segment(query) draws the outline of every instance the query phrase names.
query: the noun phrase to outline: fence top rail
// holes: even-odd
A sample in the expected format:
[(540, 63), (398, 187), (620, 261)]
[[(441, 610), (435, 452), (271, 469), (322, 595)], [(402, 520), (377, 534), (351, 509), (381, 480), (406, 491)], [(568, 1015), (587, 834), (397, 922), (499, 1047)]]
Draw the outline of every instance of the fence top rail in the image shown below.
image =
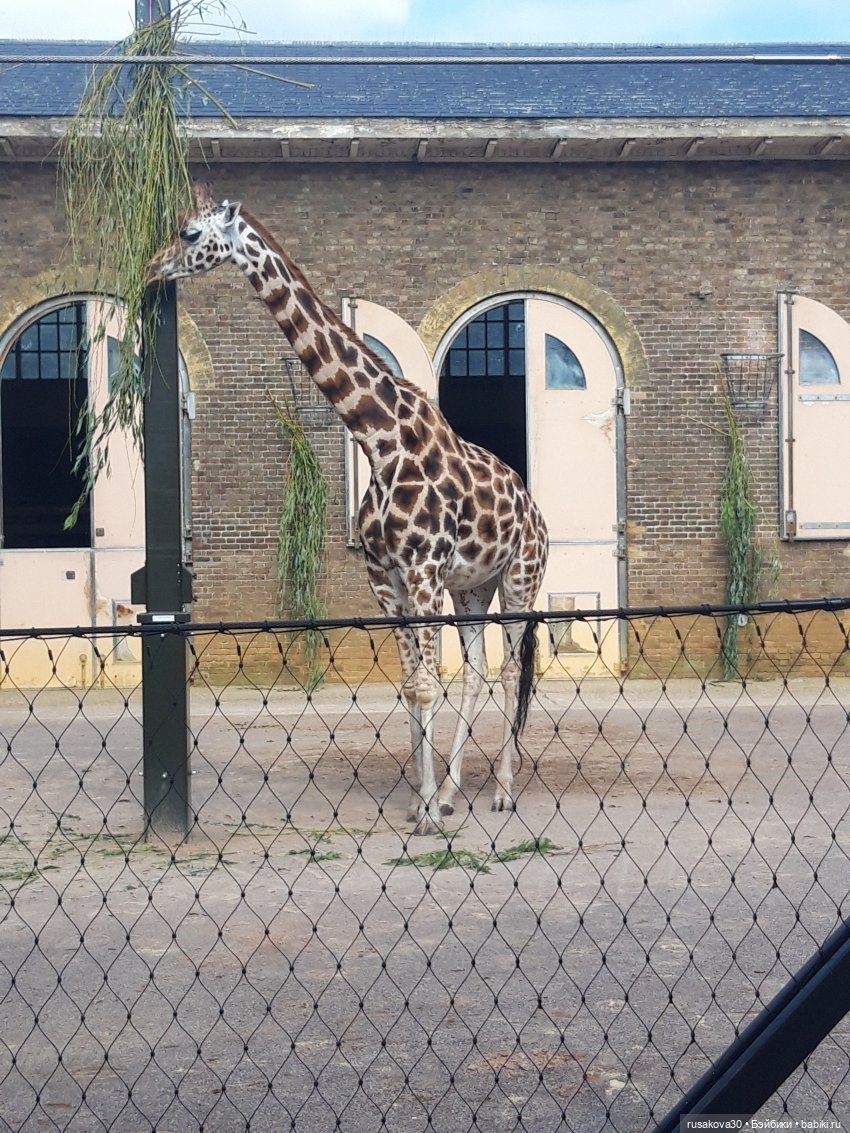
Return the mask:
[[(511, 613), (492, 612), (482, 616), (453, 614), (391, 617), (375, 616), (299, 620), (293, 619), (271, 619), (251, 621), (190, 622), (182, 615), (156, 615), (142, 624), (63, 627), (0, 628), (0, 641), (66, 637), (78, 638), (177, 634), (184, 635), (242, 633), (323, 631), (341, 629), (378, 630), (412, 626), (455, 626), (478, 623), (492, 624), (590, 622), (688, 617), (726, 617), (740, 614), (755, 615), (801, 614), (821, 611), (835, 613), (850, 609), (850, 596), (811, 599), (785, 599), (746, 604), (700, 604), (614, 608), (591, 610), (554, 611), (536, 611)], [(148, 620), (152, 615), (140, 615)]]
[(31, 64), (124, 65), (131, 66), (187, 64), (205, 66), (240, 65), (285, 66), (301, 65), (388, 66), (411, 65), (463, 65), (570, 64), (574, 65), (649, 64), (821, 64), (830, 65), (850, 63), (850, 51), (815, 51), (773, 53), (767, 52), (689, 54), (672, 52), (631, 54), (615, 51), (609, 54), (536, 52), (463, 54), (456, 52), (398, 55), (376, 53), (367, 55), (279, 54), (223, 54), (187, 52), (129, 55), (116, 51), (100, 54), (84, 51), (70, 54), (50, 53), (2, 52), (0, 64)]

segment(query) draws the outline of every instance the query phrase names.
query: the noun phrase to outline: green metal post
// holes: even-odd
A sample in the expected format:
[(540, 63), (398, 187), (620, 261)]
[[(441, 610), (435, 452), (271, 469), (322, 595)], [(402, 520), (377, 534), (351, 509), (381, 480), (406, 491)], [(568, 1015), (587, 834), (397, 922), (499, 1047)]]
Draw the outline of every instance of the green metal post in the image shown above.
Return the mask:
[(186, 837), (191, 825), (189, 750), (188, 655), (186, 639), (174, 628), (189, 617), (184, 608), (191, 600), (191, 576), (183, 561), (183, 529), (181, 475), (181, 396), (178, 365), (177, 294), (175, 282), (147, 294), (146, 305), (157, 304), (158, 315), (153, 342), (143, 342), (142, 351), (146, 393), (144, 407), (146, 565), (133, 576), (133, 600), (144, 604), (148, 612), (139, 617), (146, 629), (142, 637), (142, 678), (144, 802), (148, 834), (172, 842)]
[[(189, 753), (188, 657), (186, 639), (174, 628), (189, 617), (184, 608), (191, 600), (191, 577), (183, 561), (183, 528), (181, 474), (181, 396), (178, 365), (177, 284), (169, 283), (146, 295), (146, 316), (154, 307), (158, 313), (152, 342), (141, 343), (145, 384), (144, 418), (146, 547), (146, 565), (133, 576), (133, 602), (145, 605), (147, 612), (138, 619), (148, 628), (142, 638), (144, 808), (147, 821), (147, 836), (175, 842), (188, 835), (191, 819)], [(171, 0), (135, 0), (136, 24), (141, 27), (171, 13)]]

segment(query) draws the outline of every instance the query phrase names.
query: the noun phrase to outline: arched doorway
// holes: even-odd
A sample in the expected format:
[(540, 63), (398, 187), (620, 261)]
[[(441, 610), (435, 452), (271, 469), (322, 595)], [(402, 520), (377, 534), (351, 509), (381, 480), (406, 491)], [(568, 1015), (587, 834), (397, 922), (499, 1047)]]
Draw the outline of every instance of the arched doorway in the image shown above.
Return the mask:
[[(358, 333), (366, 344), (382, 358), (392, 373), (404, 377), (418, 386), (428, 399), (436, 399), (436, 384), (430, 357), (416, 331), (396, 313), (381, 305), (361, 298), (346, 296), (343, 301), (341, 313), (344, 321)], [(361, 503), (370, 479), (369, 465), (364, 453), (350, 433), (346, 433), (344, 453), (344, 471), (346, 506), (346, 540), (349, 546), (359, 546), (358, 518)]]
[[(627, 408), (620, 357), (604, 329), (586, 310), (551, 295), (521, 293), (491, 297), (466, 311), (446, 332), (435, 354), (441, 408), (458, 434), (491, 450), (520, 473), (543, 511), (550, 533), (550, 562), (537, 606), (554, 611), (577, 610), (587, 612), (620, 606), (625, 598), (624, 459), (624, 415)], [(616, 627), (589, 619), (563, 626), (543, 643), (549, 675), (582, 674), (597, 666), (615, 669), (623, 653)], [(459, 667), (462, 657), (451, 636), (443, 635), (443, 665), (449, 672)], [(487, 641), (491, 667), (500, 662), (501, 636), (494, 629)]]
[[(116, 429), (109, 441), (109, 475), (100, 475), (72, 526), (64, 525), (86, 482), (76, 465), (83, 448), (77, 426), (81, 409), (99, 414), (107, 400), (116, 369), (124, 316), (119, 306), (94, 296), (59, 296), (25, 312), (0, 337), (0, 620), (2, 627), (113, 625), (117, 628), (135, 621), (136, 611), (130, 600), (130, 574), (144, 563), (144, 480), (139, 454), (128, 431)], [(79, 643), (56, 649), (54, 662), (41, 645), (32, 642), (16, 650), (11, 678), (22, 688), (57, 682), (73, 687), (83, 686), (99, 676), (100, 665), (89, 646)], [(108, 680), (125, 687), (138, 683), (140, 672), (136, 644), (117, 634), (112, 649), (108, 638), (98, 640)], [(188, 470), (190, 398), (184, 397), (184, 527), (188, 530), (190, 491)], [(188, 379), (181, 359), (181, 376)]]
[[(784, 360), (779, 377), (779, 436), (781, 463), (780, 492), (780, 530), (784, 539), (801, 540), (850, 539), (850, 495), (846, 472), (846, 442), (850, 425), (850, 325), (838, 312), (811, 298), (790, 291), (779, 294), (779, 348)], [(775, 361), (765, 354), (761, 363), (775, 366)]]
[[(344, 319), (431, 398), (435, 397), (458, 434), (494, 452), (522, 475), (546, 517), (551, 543), (549, 565), (537, 606), (544, 609), (594, 611), (626, 604), (625, 522), (625, 418), (629, 404), (618, 350), (600, 323), (584, 308), (547, 292), (518, 291), (494, 295), (469, 307), (443, 330), (431, 359), (420, 336), (397, 315), (376, 304), (360, 300), (343, 304)], [(550, 676), (585, 673), (595, 666), (614, 670), (625, 655), (622, 627), (589, 618), (567, 625), (542, 641), (545, 672)], [(368, 478), (368, 464), (352, 439), (346, 449), (346, 473), (350, 542), (357, 542), (356, 515)], [(442, 633), (441, 666), (448, 674), (458, 671), (462, 660), (455, 630)], [(501, 664), (501, 632), (493, 626), (488, 633), (488, 659), (493, 670)]]

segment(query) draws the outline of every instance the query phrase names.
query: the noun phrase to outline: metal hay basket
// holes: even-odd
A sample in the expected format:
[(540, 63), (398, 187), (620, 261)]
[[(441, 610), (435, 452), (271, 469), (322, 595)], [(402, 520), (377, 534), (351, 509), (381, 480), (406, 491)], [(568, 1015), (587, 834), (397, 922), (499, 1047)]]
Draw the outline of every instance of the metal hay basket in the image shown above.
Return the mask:
[(768, 406), (777, 382), (781, 353), (722, 353), (721, 357), (726, 386), (731, 405), (736, 409), (750, 409), (764, 411)]

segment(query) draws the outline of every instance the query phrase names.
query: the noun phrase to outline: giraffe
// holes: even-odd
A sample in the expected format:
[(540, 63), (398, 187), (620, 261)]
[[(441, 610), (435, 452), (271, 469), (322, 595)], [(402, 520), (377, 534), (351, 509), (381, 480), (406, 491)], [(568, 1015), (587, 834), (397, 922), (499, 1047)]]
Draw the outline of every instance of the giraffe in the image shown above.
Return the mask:
[[(180, 218), (178, 237), (154, 256), (147, 271), (149, 284), (191, 276), (231, 261), (247, 276), (316, 384), (365, 452), (372, 473), (358, 519), (369, 584), (384, 615), (394, 618), (440, 615), (448, 591), (458, 615), (484, 616), (498, 588), (503, 614), (531, 612), (541, 584), (548, 554), (548, 538), (542, 514), (518, 475), (492, 454), (460, 438), (417, 386), (395, 375), (315, 293), (300, 270), (266, 228), (237, 202), (215, 200), (208, 184), (194, 184), (191, 209)], [(400, 625), (394, 629), (401, 665), (402, 689), (409, 708), (413, 783), (410, 814), (416, 836), (441, 830), (444, 815), (453, 813), (462, 778), (463, 749), (487, 670), (483, 622), (458, 622), (464, 657), (461, 702), (447, 773), (438, 791), (434, 770), (433, 716), (441, 691), (436, 666), (436, 625)], [(513, 810), (513, 765), (531, 694), (536, 646), (535, 623), (504, 621), (505, 659), (500, 676), (504, 692), (504, 731), (492, 809)]]

